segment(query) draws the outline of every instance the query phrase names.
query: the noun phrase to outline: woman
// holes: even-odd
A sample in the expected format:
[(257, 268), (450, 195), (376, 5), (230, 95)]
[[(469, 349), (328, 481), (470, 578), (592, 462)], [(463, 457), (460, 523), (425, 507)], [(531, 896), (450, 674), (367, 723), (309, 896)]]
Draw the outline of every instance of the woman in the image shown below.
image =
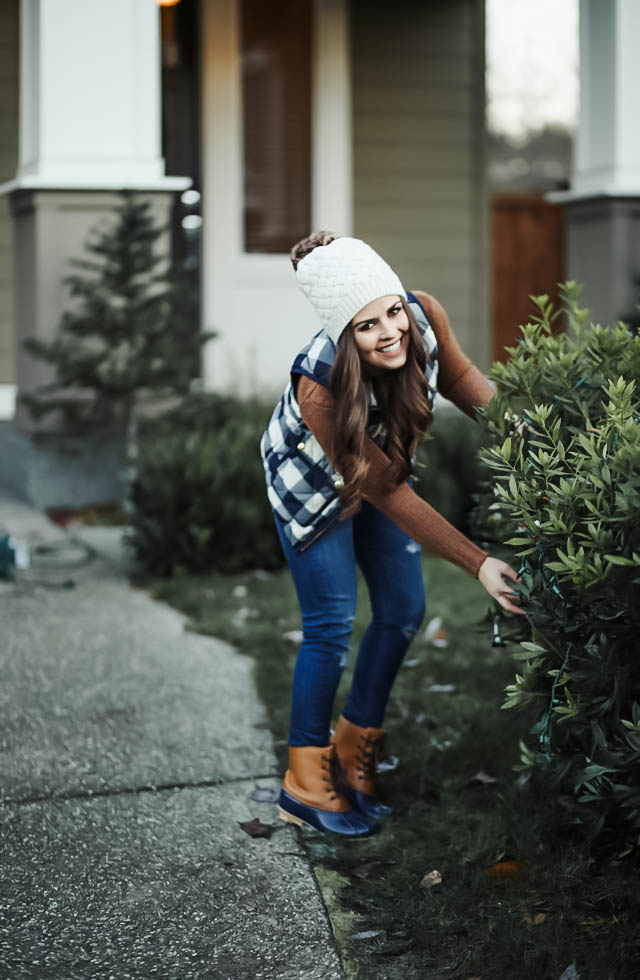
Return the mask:
[[(373, 780), (386, 703), (401, 661), (425, 614), (420, 544), (474, 575), (505, 609), (521, 614), (504, 577), (519, 578), (512, 568), (478, 548), (411, 490), (409, 479), (415, 446), (432, 421), (433, 397), (437, 389), (473, 418), (475, 406), (488, 403), (493, 391), (457, 345), (442, 305), (426, 293), (406, 293), (397, 275), (373, 249), (361, 240), (319, 232), (293, 246), (292, 261), (299, 285), (318, 313), (323, 327), (294, 359), (290, 380), (260, 442), (269, 496), (282, 546), (295, 582), (302, 613), (303, 639), (294, 671), (288, 767), (279, 797), (279, 814), (284, 820), (351, 837), (367, 836), (390, 810), (375, 798)], [(362, 569), (370, 594), (372, 619), (359, 650), (348, 700), (330, 739), (331, 709), (348, 650), (356, 599), (356, 563)]]

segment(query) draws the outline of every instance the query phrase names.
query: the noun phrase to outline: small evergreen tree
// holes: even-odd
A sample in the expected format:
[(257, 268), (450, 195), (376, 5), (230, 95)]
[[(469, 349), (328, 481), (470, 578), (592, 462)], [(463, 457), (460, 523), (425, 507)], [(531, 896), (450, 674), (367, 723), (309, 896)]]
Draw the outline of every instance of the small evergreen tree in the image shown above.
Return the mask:
[(64, 430), (82, 433), (118, 430), (133, 435), (136, 408), (142, 399), (185, 393), (199, 373), (199, 356), (202, 345), (215, 335), (198, 331), (194, 319), (196, 288), (159, 253), (158, 241), (168, 230), (154, 223), (148, 202), (137, 198), (132, 192), (123, 192), (112, 227), (94, 230), (87, 243), (88, 258), (71, 260), (75, 272), (64, 279), (72, 297), (70, 307), (62, 316), (56, 337), (50, 342), (30, 337), (23, 346), (34, 356), (50, 363), (55, 369), (55, 379), (30, 394), (20, 394), (20, 400), (36, 420), (57, 410)]
[(502, 708), (525, 708), (533, 712), (532, 739), (521, 740), (521, 768), (528, 768), (549, 788), (566, 792), (575, 820), (595, 836), (609, 823), (624, 822), (640, 834), (640, 340), (621, 322), (610, 328), (589, 324), (588, 311), (579, 306), (577, 285), (570, 283), (561, 289), (568, 330), (554, 336), (551, 329), (555, 314), (546, 296), (534, 298), (538, 310), (504, 364), (494, 364), (491, 374), (498, 392), (482, 413), (495, 446), (481, 452), (496, 477), (479, 500), (475, 523), (484, 525), (483, 539), (495, 538), (506, 549), (503, 556), (520, 570), (525, 617), (514, 617), (513, 632), (523, 641), (514, 656), (520, 667)]

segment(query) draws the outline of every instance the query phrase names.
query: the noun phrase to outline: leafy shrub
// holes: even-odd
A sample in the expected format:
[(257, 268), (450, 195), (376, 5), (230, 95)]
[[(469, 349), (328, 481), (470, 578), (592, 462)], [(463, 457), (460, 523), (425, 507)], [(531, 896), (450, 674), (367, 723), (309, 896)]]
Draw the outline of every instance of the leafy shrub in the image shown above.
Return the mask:
[(494, 364), (491, 374), (498, 394), (482, 412), (494, 445), (481, 453), (496, 475), (492, 492), (483, 495), (478, 506), (483, 524), (508, 548), (507, 560), (520, 559), (521, 589), (529, 626), (519, 634), (524, 640), (515, 656), (521, 667), (502, 707), (530, 708), (536, 715), (529, 732), (536, 740), (521, 740), (521, 768), (530, 768), (544, 784), (569, 795), (564, 799), (574, 818), (594, 838), (606, 824), (624, 821), (640, 832), (640, 594), (640, 397), (636, 386), (640, 370), (640, 339), (620, 323), (610, 328), (588, 324), (588, 311), (578, 306), (579, 290), (573, 282), (561, 289), (568, 330), (553, 336), (550, 325), (556, 316), (546, 296), (534, 298), (538, 310), (504, 364)]
[(276, 568), (284, 562), (266, 493), (264, 474), (259, 448), (259, 440), (272, 411), (272, 406), (211, 394), (195, 393), (182, 400), (178, 406), (141, 425), (137, 477), (132, 488), (132, 520), (131, 539), (137, 558), (148, 571), (165, 576), (180, 570), (233, 572), (248, 568)]
[(474, 495), (479, 491), (482, 475), (486, 469), (479, 459), (478, 453), (481, 446), (487, 444), (487, 437), (483, 427), (458, 410), (440, 407), (434, 413), (434, 421), (426, 438), (418, 445), (417, 464), (413, 481), (414, 489), (457, 528), (467, 533)]
[(105, 429), (125, 432), (132, 423), (140, 400), (187, 392), (192, 380), (198, 375), (201, 347), (216, 335), (196, 329), (194, 318), (194, 286), (185, 273), (169, 263), (157, 245), (167, 229), (154, 223), (150, 202), (129, 191), (123, 191), (109, 227), (97, 226), (90, 234), (84, 258), (70, 260), (74, 271), (63, 280), (74, 303), (63, 313), (56, 336), (50, 342), (34, 337), (26, 339), (23, 346), (35, 357), (49, 363), (55, 370), (55, 379), (30, 394), (22, 393), (19, 398), (36, 420), (53, 411), (60, 412), (65, 428), (82, 433)]
[[(264, 474), (258, 445), (273, 405), (194, 392), (161, 416), (141, 421), (136, 477), (132, 490), (132, 544), (142, 567), (155, 574), (170, 575), (181, 568), (197, 571), (217, 570), (231, 572), (257, 567), (276, 568), (284, 562), (267, 498)], [(458, 412), (437, 412), (433, 428), (435, 436), (419, 446), (416, 490), (458, 527), (464, 528), (478, 474), (477, 450), (482, 428)]]

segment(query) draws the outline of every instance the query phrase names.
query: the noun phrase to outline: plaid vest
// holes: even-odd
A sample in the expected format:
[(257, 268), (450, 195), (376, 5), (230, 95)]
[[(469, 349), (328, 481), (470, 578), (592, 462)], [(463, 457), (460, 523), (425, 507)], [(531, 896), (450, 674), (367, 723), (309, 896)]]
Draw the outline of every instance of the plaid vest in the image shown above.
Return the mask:
[[(305, 375), (327, 388), (336, 350), (335, 345), (323, 328), (297, 355), (291, 369), (291, 377), (262, 437), (260, 446), (265, 472), (269, 502), (284, 524), (285, 533), (294, 550), (304, 551), (339, 518), (342, 507), (339, 491), (343, 484), (340, 474), (336, 472), (317, 440), (303, 421), (297, 401), (293, 382), (296, 375)], [(438, 367), (436, 338), (422, 306), (412, 293), (407, 292), (407, 301), (421, 332), (427, 358), (425, 374), (429, 390), (429, 399), (432, 407), (435, 393)], [(376, 399), (371, 391), (369, 395), (370, 413), (367, 434), (383, 448), (385, 436), (384, 423), (375, 420)]]

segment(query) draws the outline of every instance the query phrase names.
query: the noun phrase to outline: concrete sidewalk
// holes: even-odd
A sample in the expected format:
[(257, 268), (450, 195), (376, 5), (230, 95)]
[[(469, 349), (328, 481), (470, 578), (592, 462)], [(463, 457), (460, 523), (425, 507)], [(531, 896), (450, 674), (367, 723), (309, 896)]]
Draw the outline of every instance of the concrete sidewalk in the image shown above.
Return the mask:
[[(315, 878), (293, 828), (278, 821), (274, 805), (249, 799), (256, 785), (276, 789), (279, 783), (266, 718), (254, 687), (251, 661), (221, 642), (186, 631), (182, 615), (128, 584), (125, 554), (112, 530), (62, 531), (30, 507), (0, 494), (0, 527), (29, 542), (34, 563), (0, 586), (0, 867), (0, 978), (79, 978), (264, 978), (336, 980), (344, 976)], [(256, 818), (279, 829), (268, 839), (251, 839), (238, 824)]]

